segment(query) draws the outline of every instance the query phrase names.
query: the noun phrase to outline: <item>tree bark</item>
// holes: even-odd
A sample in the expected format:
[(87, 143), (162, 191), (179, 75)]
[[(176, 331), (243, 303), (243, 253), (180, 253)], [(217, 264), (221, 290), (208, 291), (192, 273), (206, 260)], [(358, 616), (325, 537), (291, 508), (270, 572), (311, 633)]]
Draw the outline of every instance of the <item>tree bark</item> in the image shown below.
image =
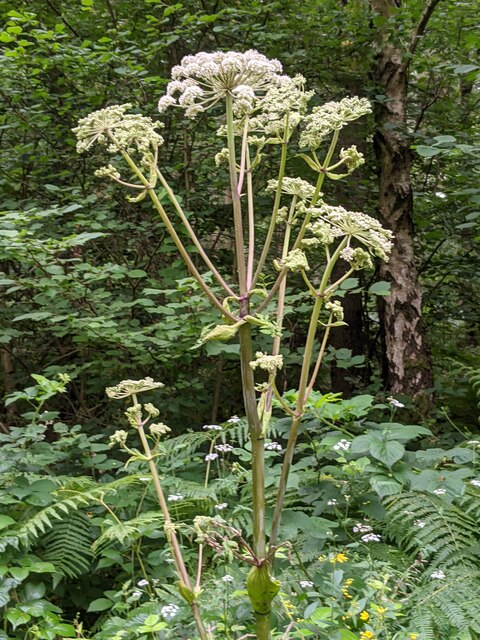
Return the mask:
[(414, 246), (413, 209), (410, 140), (407, 133), (406, 112), (408, 92), (408, 65), (419, 38), (423, 34), (430, 16), (439, 0), (431, 0), (427, 5), (408, 45), (401, 48), (394, 39), (395, 27), (390, 19), (399, 8), (399, 0), (371, 0), (372, 9), (387, 19), (379, 33), (380, 44), (374, 74), (375, 79), (385, 97), (375, 110), (376, 132), (374, 138), (374, 147), (378, 162), (379, 202), (379, 216), (382, 223), (395, 234), (394, 246), (389, 262), (381, 265), (381, 277), (391, 282), (391, 295), (386, 298), (383, 313), (385, 336), (387, 368), (387, 386), (391, 392), (404, 394), (417, 398), (430, 396), (433, 383), (432, 362), (425, 336), (424, 323), (422, 317), (422, 294), (415, 265)]

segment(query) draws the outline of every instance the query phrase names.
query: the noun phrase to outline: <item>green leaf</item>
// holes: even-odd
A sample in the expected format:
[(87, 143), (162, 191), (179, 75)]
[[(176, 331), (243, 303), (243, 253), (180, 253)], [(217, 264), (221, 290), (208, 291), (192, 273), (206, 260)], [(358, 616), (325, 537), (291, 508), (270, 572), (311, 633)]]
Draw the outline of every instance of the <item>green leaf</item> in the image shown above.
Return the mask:
[(9, 569), (9, 573), (17, 580), (21, 582), (27, 578), (30, 572), (28, 568), (22, 567), (12, 567)]
[(370, 452), (373, 457), (377, 459), (390, 468), (396, 462), (402, 458), (405, 452), (404, 446), (400, 443), (396, 441), (390, 441), (385, 439), (380, 442), (373, 442), (370, 447)]
[(422, 145), (418, 145), (418, 146), (413, 147), (420, 156), (425, 157), (432, 157), (442, 153), (442, 149), (434, 147), (426, 146)]
[(111, 608), (114, 603), (110, 600), (106, 598), (100, 598), (91, 602), (88, 607), (87, 612), (96, 612), (105, 611)]
[(368, 292), (375, 295), (380, 296), (386, 296), (390, 295), (391, 291), (391, 283), (386, 281), (380, 281), (375, 283), (369, 288)]
[(15, 524), (15, 520), (9, 516), (5, 515), (0, 515), (0, 529), (3, 529)]
[(453, 70), (456, 75), (461, 75), (469, 73), (476, 70), (480, 68), (476, 65), (470, 64), (463, 64), (461, 65), (457, 65), (453, 67)]
[(146, 271), (139, 269), (135, 269), (128, 272), (127, 273), (128, 277), (133, 278), (142, 278), (147, 276), (148, 275)]
[(9, 609), (5, 615), (5, 618), (9, 621), (12, 626), (14, 631), (15, 631), (18, 626), (28, 623), (31, 618), (29, 614), (22, 611), (18, 609)]

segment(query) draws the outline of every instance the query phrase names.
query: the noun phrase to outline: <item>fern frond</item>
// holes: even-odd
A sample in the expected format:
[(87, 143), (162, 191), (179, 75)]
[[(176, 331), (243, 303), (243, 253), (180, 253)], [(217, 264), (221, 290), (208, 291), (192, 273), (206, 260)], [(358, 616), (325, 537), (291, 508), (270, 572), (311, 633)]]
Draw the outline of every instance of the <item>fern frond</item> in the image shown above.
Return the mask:
[(103, 497), (140, 482), (142, 476), (127, 476), (105, 484), (97, 483), (87, 478), (75, 478), (53, 494), (61, 499), (38, 512), (28, 520), (22, 523), (16, 531), (12, 531), (12, 536), (17, 542), (27, 546), (41, 535), (56, 526), (56, 521), (62, 521), (73, 512), (77, 511), (81, 507), (86, 507), (96, 502)]
[(384, 500), (388, 512), (386, 533), (396, 541), (400, 547), (413, 556), (420, 554), (430, 562), (429, 568), (459, 566), (479, 567), (478, 552), (478, 528), (474, 519), (453, 504), (447, 504), (434, 496), (411, 492)]
[(68, 519), (58, 522), (45, 537), (43, 542), (44, 550), (42, 560), (53, 563), (58, 572), (70, 578), (77, 577), (89, 571), (92, 556), (91, 545), (93, 537), (90, 521), (83, 513), (77, 511), (69, 515)]
[(108, 526), (94, 542), (92, 545), (92, 551), (96, 553), (115, 543), (123, 544), (132, 542), (139, 539), (152, 525), (163, 528), (164, 518), (161, 512), (150, 511), (142, 514), (130, 520), (118, 523), (110, 521), (107, 522)]

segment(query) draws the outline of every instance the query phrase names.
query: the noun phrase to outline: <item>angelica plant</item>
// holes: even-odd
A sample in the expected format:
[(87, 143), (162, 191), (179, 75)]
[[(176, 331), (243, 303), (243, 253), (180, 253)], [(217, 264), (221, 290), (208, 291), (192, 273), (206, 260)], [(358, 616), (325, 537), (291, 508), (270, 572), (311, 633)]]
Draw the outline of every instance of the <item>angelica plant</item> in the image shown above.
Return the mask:
[[(158, 105), (160, 113), (177, 107), (192, 119), (215, 107), (213, 117), (220, 117), (219, 137), (224, 140), (214, 162), (228, 165), (235, 252), (235, 271), (227, 276), (208, 254), (163, 172), (161, 150), (163, 139), (159, 131), (163, 125), (143, 116), (129, 113), (130, 105), (109, 106), (82, 119), (76, 129), (79, 152), (87, 151), (95, 142), (124, 161), (123, 168), (109, 164), (96, 171), (98, 177), (107, 177), (138, 194), (130, 199), (136, 201), (149, 197), (189, 270), (223, 320), (202, 336), (202, 340), (228, 340), (238, 335), (244, 406), (252, 449), (253, 536), (247, 588), (255, 616), (255, 629), (258, 640), (270, 639), (270, 608), (280, 584), (272, 576), (271, 566), (278, 543), (286, 487), (302, 417), (319, 372), (331, 330), (344, 323), (341, 301), (333, 297), (340, 284), (355, 271), (371, 268), (375, 257), (387, 261), (392, 245), (392, 234), (370, 216), (325, 203), (322, 190), (325, 179), (338, 180), (348, 175), (365, 161), (355, 146), (337, 151), (340, 133), (347, 124), (371, 112), (371, 106), (365, 98), (349, 97), (307, 110), (314, 92), (306, 91), (304, 77), (283, 75), (281, 64), (254, 51), (205, 53), (185, 57), (172, 71), (172, 79)], [(312, 299), (311, 313), (294, 407), (283, 400), (275, 381), (282, 364), (282, 338), (288, 275), (300, 274)], [(275, 402), (292, 419), (274, 509), (272, 528), (267, 539), (265, 519), (265, 483), (264, 442)], [(253, 176), (272, 147), (280, 147), (277, 172), (263, 185), (272, 196), (271, 214), (265, 238), (259, 234)], [(301, 157), (317, 176), (313, 184), (301, 178), (287, 175), (289, 150), (301, 146)], [(253, 352), (253, 331), (256, 326), (272, 336), (270, 353)], [(202, 269), (193, 261), (187, 241), (177, 231), (182, 225), (205, 268), (214, 275), (215, 289), (202, 276)], [(334, 268), (339, 259), (348, 265), (345, 274), (334, 282), (332, 278)], [(169, 204), (164, 206), (157, 194), (158, 187), (167, 195)], [(268, 272), (273, 283), (267, 287), (263, 276)], [(155, 463), (149, 458), (150, 467), (155, 481)], [(323, 263), (320, 272), (309, 265)], [(320, 322), (322, 311), (326, 313), (326, 322)], [(201, 621), (196, 619), (201, 638)], [(280, 245), (279, 255), (272, 249)], [(281, 235), (280, 244), (272, 242)]]

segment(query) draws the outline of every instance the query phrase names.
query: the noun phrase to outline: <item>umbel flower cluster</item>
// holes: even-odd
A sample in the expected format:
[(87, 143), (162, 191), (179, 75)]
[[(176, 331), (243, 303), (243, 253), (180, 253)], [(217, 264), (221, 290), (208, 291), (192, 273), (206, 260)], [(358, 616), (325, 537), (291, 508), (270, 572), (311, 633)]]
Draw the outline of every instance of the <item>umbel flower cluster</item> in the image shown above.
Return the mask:
[[(354, 238), (366, 247), (371, 254), (387, 261), (392, 248), (393, 233), (388, 230), (384, 229), (378, 221), (364, 213), (348, 211), (340, 206), (331, 206), (323, 203), (318, 207), (313, 207), (306, 210), (314, 220), (307, 227), (313, 237), (304, 239), (303, 245), (310, 246), (320, 244), (331, 244), (336, 238), (345, 237)], [(342, 257), (347, 261), (351, 261), (360, 256), (359, 249), (353, 249), (348, 244), (342, 253)]]
[(111, 153), (116, 153), (121, 149), (128, 153), (137, 152), (143, 157), (150, 153), (163, 143), (163, 137), (156, 130), (163, 127), (163, 123), (153, 122), (150, 118), (137, 114), (126, 114), (132, 107), (131, 103), (121, 105), (114, 105), (94, 112), (79, 121), (78, 126), (72, 130), (77, 136), (77, 151), (81, 153), (89, 149), (95, 142), (107, 146), (107, 150)]
[(230, 52), (201, 53), (184, 57), (181, 63), (172, 69), (172, 80), (167, 87), (167, 94), (159, 100), (158, 107), (160, 112), (171, 106), (176, 105), (184, 107), (187, 117), (193, 117), (222, 100), (228, 95), (233, 98), (235, 112), (239, 114), (250, 111), (254, 108), (256, 94), (260, 91), (265, 91), (274, 84), (281, 82), (282, 65), (277, 59), (270, 60), (253, 49), (244, 53)]

